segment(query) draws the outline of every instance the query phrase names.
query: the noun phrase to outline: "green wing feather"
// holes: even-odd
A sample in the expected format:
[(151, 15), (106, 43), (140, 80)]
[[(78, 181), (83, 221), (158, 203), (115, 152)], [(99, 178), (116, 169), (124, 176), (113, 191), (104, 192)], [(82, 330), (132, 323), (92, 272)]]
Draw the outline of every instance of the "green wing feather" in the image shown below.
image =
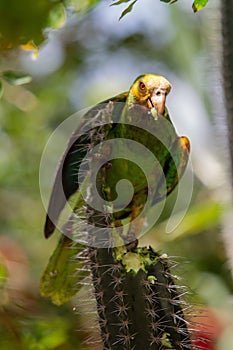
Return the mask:
[[(45, 270), (42, 275), (40, 283), (40, 292), (43, 297), (50, 297), (54, 304), (60, 305), (66, 302), (77, 292), (80, 287), (77, 283), (82, 280), (89, 274), (85, 271), (84, 264), (75, 259), (75, 255), (84, 248), (81, 244), (75, 242), (67, 237), (62, 235), (51, 257)], [(44, 231), (46, 237), (49, 237), (55, 229), (55, 225), (61, 212), (70, 196), (78, 191), (77, 175), (79, 168), (79, 164), (86, 155), (88, 143), (90, 143), (90, 135), (85, 135), (77, 138), (78, 128), (69, 141), (65, 152), (58, 168), (49, 204)], [(83, 119), (87, 120), (92, 118), (112, 100), (118, 110), (116, 114), (120, 114), (129, 93), (125, 92), (103, 102), (95, 106), (87, 112)], [(78, 206), (80, 201), (79, 196), (75, 206)], [(65, 198), (63, 194), (64, 190)]]
[[(78, 190), (79, 184), (78, 186), (77, 175), (79, 170), (79, 166), (86, 154), (91, 141), (90, 138), (91, 136), (87, 134), (78, 136), (80, 128), (73, 133), (70, 139), (66, 150), (60, 162), (55, 179), (49, 203), (44, 230), (45, 237), (48, 238), (54, 231), (61, 212), (70, 196)], [(111, 102), (116, 103), (115, 107), (119, 109), (117, 114), (120, 114), (129, 93), (125, 92), (102, 102), (98, 104), (89, 110), (84, 117), (85, 122), (93, 117), (106, 106), (107, 103)]]

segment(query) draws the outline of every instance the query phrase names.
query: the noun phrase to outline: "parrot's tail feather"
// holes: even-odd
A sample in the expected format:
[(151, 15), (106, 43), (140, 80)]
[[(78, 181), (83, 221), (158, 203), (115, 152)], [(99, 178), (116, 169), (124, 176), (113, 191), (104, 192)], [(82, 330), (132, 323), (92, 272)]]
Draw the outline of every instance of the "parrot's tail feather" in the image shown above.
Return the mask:
[(44, 228), (44, 234), (45, 238), (49, 238), (52, 234), (54, 231), (56, 226), (55, 225), (51, 220), (47, 214), (46, 219), (46, 220)]

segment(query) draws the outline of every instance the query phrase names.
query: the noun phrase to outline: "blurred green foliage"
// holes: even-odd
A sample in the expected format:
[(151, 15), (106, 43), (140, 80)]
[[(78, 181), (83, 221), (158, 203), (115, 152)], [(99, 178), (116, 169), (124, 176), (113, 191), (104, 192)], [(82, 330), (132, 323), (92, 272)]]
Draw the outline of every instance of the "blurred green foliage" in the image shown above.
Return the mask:
[[(130, 3), (122, 13), (119, 19), (121, 19), (127, 14), (132, 11), (133, 7), (138, 0), (132, 0), (134, 1), (128, 0), (121, 0), (114, 2), (113, 5), (118, 5), (124, 3)], [(201, 9), (207, 5), (208, 1), (209, 0), (195, 0), (193, 3), (192, 7), (194, 12), (200, 11)], [(173, 4), (179, 0), (159, 0), (161, 1), (169, 4)]]
[[(8, 2), (1, 0), (0, 3), (0, 14), (1, 18), (0, 29), (0, 48), (11, 48), (20, 45), (26, 45), (31, 42), (33, 45), (38, 46), (44, 41), (46, 36), (45, 32), (46, 28), (51, 28), (56, 29), (63, 26), (66, 20), (65, 8), (69, 8), (75, 11), (85, 11), (90, 9), (101, 0), (87, 0), (83, 1), (75, 0), (57, 0), (53, 1), (47, 0), (38, 0), (35, 4), (26, 0), (16, 1), (18, 0), (11, 0)], [(130, 2), (127, 8), (121, 13), (120, 20), (128, 13), (132, 11), (134, 4), (139, 0), (119, 0), (111, 5), (117, 5)], [(193, 3), (193, 10), (196, 12), (203, 8), (208, 2), (208, 0), (195, 0)], [(159, 0), (171, 4), (178, 0)]]
[(9, 2), (3, 1), (0, 2), (1, 24), (1, 46), (6, 47), (13, 47), (20, 44), (26, 44), (29, 40), (33, 40), (36, 44), (40, 44), (43, 39), (43, 29), (50, 25), (49, 20), (51, 12), (56, 10), (56, 8), (61, 1), (57, 1), (53, 2), (45, 0), (40, 0), (35, 3), (26, 0), (18, 1), (13, 1), (13, 0)]
[[(171, 210), (176, 194), (171, 196), (156, 227), (141, 241), (174, 256), (182, 256), (191, 262), (185, 266), (185, 278), (197, 294), (194, 300), (203, 302), (208, 306), (217, 308), (221, 318), (227, 314), (228, 326), (233, 324), (233, 313), (228, 304), (232, 290), (231, 274), (227, 262), (224, 245), (220, 234), (222, 213), (226, 211), (225, 198), (217, 180), (210, 187), (205, 178), (206, 173), (210, 181), (217, 168), (208, 168), (204, 157), (205, 171), (200, 173), (201, 166), (195, 162), (206, 154), (201, 141), (213, 139), (211, 124), (215, 116), (207, 68), (210, 64), (208, 54), (211, 50), (211, 26), (207, 17), (207, 9), (194, 16), (189, 7), (185, 9), (179, 1), (172, 6), (151, 1), (146, 8), (140, 0), (131, 13), (122, 20), (118, 21), (125, 4), (109, 7), (108, 3), (91, 0), (66, 2), (54, 1), (11, 1), (0, 0), (0, 15), (1, 49), (0, 66), (1, 78), (4, 93), (0, 101), (0, 296), (0, 349), (43, 349), (76, 350), (84, 347), (81, 343), (85, 337), (92, 335), (92, 330), (77, 331), (90, 324), (86, 316), (77, 314), (72, 310), (74, 305), (79, 309), (83, 301), (75, 300), (61, 307), (54, 306), (49, 300), (43, 300), (39, 295), (38, 287), (40, 276), (56, 244), (58, 235), (45, 242), (42, 234), (45, 215), (45, 210), (41, 201), (39, 182), (39, 170), (41, 157), (48, 138), (59, 124), (78, 109), (91, 105), (127, 89), (135, 77), (141, 73), (154, 72), (167, 76), (173, 85), (172, 94), (174, 98), (171, 113), (175, 126), (187, 99), (191, 100), (190, 109), (185, 109), (182, 123), (190, 122), (192, 130), (199, 123), (197, 139), (201, 149), (196, 151), (195, 140), (191, 142), (195, 180), (191, 208), (184, 221), (171, 236), (162, 234)], [(40, 46), (38, 58), (33, 60), (30, 53), (17, 47), (31, 40)], [(27, 85), (18, 86), (16, 77), (32, 77), (32, 81), (26, 78)], [(204, 136), (200, 134), (205, 122), (209, 123)], [(218, 163), (222, 174), (225, 170), (225, 162)], [(215, 165), (215, 148), (209, 149)], [(197, 99), (204, 109), (197, 109)], [(48, 27), (60, 28), (56, 30), (43, 30)], [(198, 118), (192, 119), (194, 109)], [(169, 110), (172, 101), (168, 99)], [(49, 162), (54, 166), (52, 157)]]
[(87, 10), (91, 7), (100, 0), (87, 0), (83, 1), (73, 0), (57, 0), (53, 1), (47, 0), (39, 0), (35, 3), (24, 0), (19, 1), (15, 0), (11, 0), (8, 2), (1, 0), (0, 3), (0, 14), (1, 18), (0, 31), (0, 48), (10, 48), (15, 47), (18, 45), (24, 45), (32, 41), (37, 46), (41, 44), (46, 38), (45, 32), (46, 28), (51, 28), (56, 29), (64, 25), (66, 20), (65, 11), (65, 7), (71, 7), (76, 11), (82, 11)]
[(2, 82), (1, 80), (5, 81), (12, 85), (16, 86), (26, 84), (30, 82), (31, 81), (31, 77), (28, 75), (23, 74), (21, 73), (10, 71), (0, 72), (0, 99), (2, 95), (4, 90), (3, 87)]

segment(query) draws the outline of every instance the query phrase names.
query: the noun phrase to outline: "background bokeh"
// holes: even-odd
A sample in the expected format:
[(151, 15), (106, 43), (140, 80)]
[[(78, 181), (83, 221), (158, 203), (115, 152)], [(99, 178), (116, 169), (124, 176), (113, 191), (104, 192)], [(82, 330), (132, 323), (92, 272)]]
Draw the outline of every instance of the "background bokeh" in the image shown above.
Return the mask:
[[(43, 226), (46, 212), (40, 196), (39, 177), (40, 160), (45, 146), (51, 134), (61, 122), (77, 111), (128, 89), (135, 78), (142, 73), (158, 73), (165, 76), (172, 83), (173, 89), (167, 100), (167, 105), (178, 133), (189, 137), (191, 144), (191, 160), (194, 176), (194, 187), (191, 205), (183, 221), (171, 234), (165, 233), (166, 223), (176, 196), (172, 194), (158, 223), (142, 240), (140, 244), (148, 244), (170, 255), (184, 258), (180, 270), (185, 283), (194, 291), (193, 302), (205, 306), (205, 323), (212, 322), (216, 327), (211, 331), (217, 339), (216, 350), (227, 350), (232, 343), (233, 309), (231, 302), (233, 288), (227, 256), (231, 242), (228, 222), (231, 191), (228, 172), (228, 157), (223, 99), (221, 85), (221, 38), (219, 1), (212, 0), (205, 9), (193, 15), (190, 2), (181, 0), (172, 5), (152, 0), (138, 1), (131, 12), (118, 21), (126, 5), (110, 6), (111, 1), (86, 1), (77, 10), (78, 1), (66, 6), (66, 15), (59, 13), (60, 24), (57, 29), (46, 29), (48, 22), (41, 20), (48, 11), (48, 7), (38, 9), (35, 4), (25, 0), (21, 4), (23, 11), (19, 11), (15, 0), (11, 0), (13, 7), (4, 8), (5, 0), (0, 0), (0, 30), (1, 34), (0, 71), (20, 71), (31, 76), (32, 80), (28, 85), (15, 86), (3, 81), (3, 94), (0, 101), (0, 305), (0, 349), (44, 350), (51, 349), (82, 349), (81, 341), (92, 332), (77, 332), (88, 321), (72, 309), (79, 309), (79, 297), (60, 307), (39, 296), (39, 279), (56, 244), (58, 234), (48, 240), (43, 239)], [(33, 38), (39, 47), (38, 57), (34, 51), (23, 50), (18, 44), (25, 44)], [(46, 28), (39, 35), (38, 28)]]

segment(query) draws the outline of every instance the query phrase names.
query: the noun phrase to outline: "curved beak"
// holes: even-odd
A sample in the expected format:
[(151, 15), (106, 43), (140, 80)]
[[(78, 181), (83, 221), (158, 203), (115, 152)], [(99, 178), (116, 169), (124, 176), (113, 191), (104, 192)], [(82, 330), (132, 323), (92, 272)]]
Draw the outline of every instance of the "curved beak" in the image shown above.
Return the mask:
[(161, 89), (158, 89), (154, 91), (150, 99), (150, 102), (152, 105), (157, 111), (159, 115), (163, 115), (165, 108), (166, 98), (167, 92)]

